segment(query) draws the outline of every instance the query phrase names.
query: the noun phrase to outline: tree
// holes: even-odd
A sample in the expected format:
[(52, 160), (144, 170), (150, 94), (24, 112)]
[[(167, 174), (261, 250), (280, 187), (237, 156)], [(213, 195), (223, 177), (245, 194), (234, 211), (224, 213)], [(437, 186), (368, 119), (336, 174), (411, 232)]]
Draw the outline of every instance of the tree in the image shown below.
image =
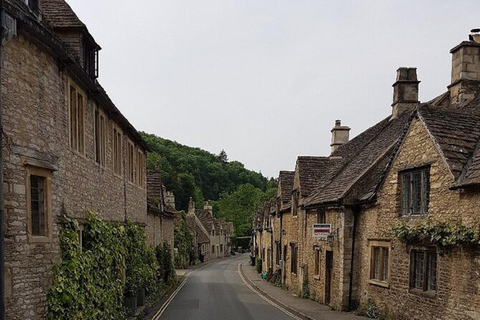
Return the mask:
[(227, 154), (224, 149), (222, 149), (218, 156), (219, 159), (223, 162), (228, 162), (228, 158)]
[(264, 197), (264, 193), (261, 189), (257, 188), (252, 185), (247, 183), (239, 186), (237, 190), (229, 194), (223, 194), (218, 202), (218, 215), (233, 223), (234, 228), (234, 232), (237, 237), (242, 236), (249, 235), (256, 208), (260, 205)]

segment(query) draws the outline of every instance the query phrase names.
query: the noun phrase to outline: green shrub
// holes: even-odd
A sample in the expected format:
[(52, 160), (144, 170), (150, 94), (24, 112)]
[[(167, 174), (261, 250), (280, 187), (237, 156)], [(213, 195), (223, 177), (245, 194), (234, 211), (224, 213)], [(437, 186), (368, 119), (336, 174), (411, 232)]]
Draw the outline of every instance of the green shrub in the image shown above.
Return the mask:
[(256, 259), (255, 269), (257, 273), (261, 273), (262, 271), (262, 260), (259, 258)]

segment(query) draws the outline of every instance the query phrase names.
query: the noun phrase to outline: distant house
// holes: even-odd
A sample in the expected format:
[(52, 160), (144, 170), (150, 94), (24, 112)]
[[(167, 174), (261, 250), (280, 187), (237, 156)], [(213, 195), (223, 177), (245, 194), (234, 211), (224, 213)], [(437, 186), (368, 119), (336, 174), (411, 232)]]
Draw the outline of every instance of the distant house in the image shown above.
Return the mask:
[(160, 172), (157, 170), (151, 169), (147, 169), (147, 224), (145, 230), (148, 244), (155, 247), (162, 243), (166, 243), (170, 246), (173, 255), (174, 241), (174, 234), (175, 222), (179, 217), (180, 212), (175, 209), (175, 199), (173, 193), (166, 191), (165, 187), (162, 183)]
[(100, 47), (66, 2), (59, 0), (27, 1), (7, 0), (1, 2), (2, 19), (7, 19), (9, 29), (4, 35), (1, 57), (1, 97), (3, 133), (3, 193), (5, 200), (5, 273), (6, 313), (7, 319), (41, 319), (46, 311), (46, 296), (52, 277), (54, 265), (60, 261), (59, 232), (62, 228), (61, 215), (66, 214), (83, 222), (87, 210), (94, 210), (103, 220), (123, 222), (128, 219), (142, 226), (147, 224), (145, 156), (147, 148), (137, 131), (119, 111), (97, 81)]
[(225, 219), (214, 217), (212, 206), (208, 200), (204, 204), (204, 209), (202, 210), (195, 209), (195, 204), (191, 198), (189, 205), (189, 209), (187, 215), (187, 223), (194, 239), (194, 245), (195, 259), (200, 259), (200, 255), (204, 261), (216, 258), (230, 256), (231, 247), (230, 240), (231, 233), (233, 232), (233, 225), (225, 221)]

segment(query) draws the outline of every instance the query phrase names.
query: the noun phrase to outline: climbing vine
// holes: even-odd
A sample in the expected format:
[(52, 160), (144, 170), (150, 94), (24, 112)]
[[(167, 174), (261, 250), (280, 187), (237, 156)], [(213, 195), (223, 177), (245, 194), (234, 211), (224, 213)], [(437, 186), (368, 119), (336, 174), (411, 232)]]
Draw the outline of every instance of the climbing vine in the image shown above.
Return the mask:
[(175, 258), (174, 263), (175, 267), (180, 268), (187, 268), (190, 261), (192, 255), (192, 251), (193, 239), (191, 234), (188, 228), (186, 220), (186, 216), (184, 212), (182, 212), (181, 220), (179, 225), (175, 227), (174, 232), (174, 244), (175, 248), (178, 248), (178, 253), (175, 254)]
[[(82, 319), (103, 320), (126, 319), (123, 303), (124, 297), (136, 294), (140, 289), (144, 289), (148, 294), (158, 291), (158, 285), (160, 277), (166, 277), (165, 273), (160, 274), (160, 263), (168, 262), (167, 258), (161, 261), (157, 261), (156, 250), (146, 245), (145, 231), (130, 221), (125, 225), (107, 222), (99, 219), (94, 212), (89, 212), (88, 222), (84, 225), (82, 245), (79, 241), (79, 225), (76, 220), (65, 217), (65, 225), (59, 236), (62, 255), (62, 263), (54, 267), (53, 283), (47, 295), (48, 310), (46, 320), (61, 319), (78, 320)], [(165, 266), (169, 269), (167, 280), (174, 276), (171, 266)], [(164, 247), (165, 253), (169, 249)]]
[(421, 243), (429, 243), (443, 249), (451, 248), (456, 246), (461, 247), (465, 247), (480, 246), (480, 225), (479, 223), (469, 226), (464, 225), (458, 222), (449, 221), (443, 222), (437, 222), (429, 221), (423, 224), (418, 224), (411, 226), (404, 223), (398, 225), (393, 228), (393, 232), (394, 236), (404, 243), (408, 244)]

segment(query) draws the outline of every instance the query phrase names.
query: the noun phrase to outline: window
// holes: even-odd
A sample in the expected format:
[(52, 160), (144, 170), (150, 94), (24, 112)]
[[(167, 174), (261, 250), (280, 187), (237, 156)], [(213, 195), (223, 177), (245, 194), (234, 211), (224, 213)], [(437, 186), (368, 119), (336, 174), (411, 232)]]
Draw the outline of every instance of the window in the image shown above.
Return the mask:
[(292, 212), (293, 216), (297, 216), (298, 210), (298, 200), (299, 194), (298, 190), (294, 190), (292, 194)]
[(319, 279), (320, 275), (320, 260), (321, 254), (320, 256), (321, 251), (319, 247), (316, 247), (314, 248), (315, 252), (315, 262), (314, 267), (315, 265), (314, 273), (314, 277), (318, 279)]
[(435, 249), (416, 249), (411, 251), (410, 260), (410, 288), (419, 290), (424, 291), (436, 291), (437, 273), (437, 255)]
[(52, 224), (51, 209), (51, 172), (47, 170), (34, 167), (27, 167), (27, 179), (26, 184), (27, 208), (28, 220), (27, 224), (29, 240), (32, 241), (43, 241), (51, 239)]
[(70, 147), (75, 150), (83, 154), (85, 149), (84, 142), (84, 132), (85, 104), (86, 100), (84, 95), (76, 85), (70, 84), (69, 89), (69, 112), (70, 120), (69, 124), (70, 132)]
[(84, 71), (93, 79), (98, 78), (99, 56), (99, 51), (96, 45), (86, 41), (84, 41), (81, 48), (82, 52), (81, 60), (83, 67)]
[(400, 172), (401, 189), (402, 197), (402, 215), (410, 215), (427, 213), (428, 211), (430, 187), (429, 171), (429, 167), (422, 168)]
[(127, 169), (127, 178), (129, 182), (133, 183), (135, 182), (134, 167), (134, 147), (133, 143), (129, 140), (128, 139), (127, 146)]
[(114, 173), (118, 175), (122, 175), (122, 134), (120, 130), (116, 127), (114, 127), (113, 132), (113, 163)]
[(137, 185), (143, 188), (145, 184), (145, 156), (143, 152), (139, 149), (137, 151)]
[(212, 245), (212, 254), (216, 253), (215, 252), (215, 247), (216, 246)]
[(223, 244), (220, 244), (220, 252), (223, 253)]
[(326, 223), (326, 213), (324, 208), (322, 208), (318, 207), (316, 211), (317, 213), (316, 219), (316, 223)]
[(390, 260), (389, 256), (390, 246), (390, 241), (369, 241), (370, 259), (370, 283), (385, 286), (389, 285)]
[(292, 243), (290, 244), (291, 248), (291, 266), (290, 264), (291, 273), (297, 274), (297, 268), (298, 260), (297, 262), (298, 256), (298, 247), (296, 243)]
[(106, 130), (107, 124), (105, 115), (96, 107), (95, 114), (94, 132), (95, 134), (95, 161), (101, 165), (105, 167), (106, 149)]

